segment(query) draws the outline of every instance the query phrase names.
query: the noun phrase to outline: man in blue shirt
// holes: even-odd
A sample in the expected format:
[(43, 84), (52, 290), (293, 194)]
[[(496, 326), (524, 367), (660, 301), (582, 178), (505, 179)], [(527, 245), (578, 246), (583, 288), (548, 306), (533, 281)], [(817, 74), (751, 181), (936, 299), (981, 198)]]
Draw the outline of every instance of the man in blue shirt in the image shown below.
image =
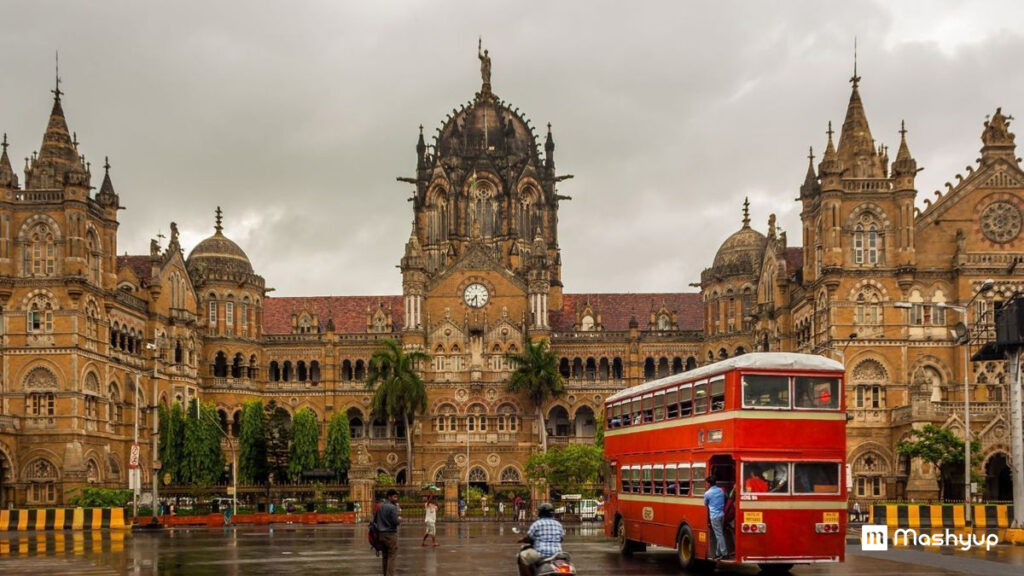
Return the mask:
[(538, 508), (539, 519), (531, 525), (525, 537), (521, 541), (532, 543), (532, 548), (527, 548), (520, 552), (518, 559), (519, 570), (521, 576), (532, 576), (534, 565), (543, 559), (562, 552), (561, 543), (566, 533), (560, 522), (553, 518), (554, 508), (550, 503), (542, 503)]
[(709, 476), (706, 480), (708, 487), (704, 495), (704, 502), (708, 509), (711, 525), (715, 538), (715, 549), (712, 554), (712, 560), (718, 560), (727, 556), (728, 554), (724, 532), (725, 508), (726, 497), (724, 492), (721, 488), (717, 486), (717, 479), (713, 476)]

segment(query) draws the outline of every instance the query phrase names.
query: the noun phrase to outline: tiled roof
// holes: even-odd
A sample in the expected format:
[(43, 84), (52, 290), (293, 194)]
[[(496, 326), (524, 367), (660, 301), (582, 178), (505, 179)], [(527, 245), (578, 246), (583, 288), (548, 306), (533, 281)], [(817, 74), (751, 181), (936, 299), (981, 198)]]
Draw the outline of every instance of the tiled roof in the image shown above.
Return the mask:
[(388, 295), (386, 296), (338, 296), (316, 297), (269, 297), (264, 301), (263, 320), (263, 331), (268, 334), (291, 334), (291, 319), (293, 314), (304, 310), (318, 315), (321, 330), (325, 332), (328, 320), (333, 319), (336, 333), (366, 333), (367, 308), (376, 309), (379, 303), (383, 303), (385, 309), (391, 310), (394, 332), (402, 330), (403, 312), (403, 299), (401, 295)]
[(680, 330), (701, 330), (703, 325), (703, 307), (701, 295), (697, 293), (620, 293), (616, 294), (564, 294), (562, 310), (551, 312), (551, 328), (556, 331), (568, 331), (573, 329), (577, 311), (582, 309), (589, 303), (593, 311), (601, 316), (603, 331), (624, 331), (629, 329), (629, 321), (631, 317), (636, 316), (640, 330), (646, 330), (650, 322), (650, 313), (659, 309), (663, 306), (676, 313)]
[(800, 271), (803, 265), (802, 257), (803, 253), (803, 247), (787, 247), (785, 251), (785, 259), (787, 267), (787, 273), (792, 277)]
[(143, 284), (148, 285), (150, 280), (152, 270), (151, 257), (147, 255), (127, 255), (117, 257), (117, 263), (118, 269), (125, 268), (130, 268)]

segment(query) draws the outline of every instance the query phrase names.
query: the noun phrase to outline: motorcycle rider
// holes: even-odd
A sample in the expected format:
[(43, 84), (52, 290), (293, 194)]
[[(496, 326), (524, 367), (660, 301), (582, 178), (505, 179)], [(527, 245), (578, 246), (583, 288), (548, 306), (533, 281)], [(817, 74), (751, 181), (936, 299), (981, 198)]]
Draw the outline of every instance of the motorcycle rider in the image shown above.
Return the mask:
[(561, 543), (564, 538), (565, 531), (561, 523), (554, 519), (554, 507), (549, 503), (544, 502), (538, 506), (538, 519), (530, 527), (520, 542), (529, 543), (532, 547), (523, 549), (518, 556), (519, 576), (532, 576), (534, 572), (534, 566), (543, 559), (555, 555), (562, 551)]

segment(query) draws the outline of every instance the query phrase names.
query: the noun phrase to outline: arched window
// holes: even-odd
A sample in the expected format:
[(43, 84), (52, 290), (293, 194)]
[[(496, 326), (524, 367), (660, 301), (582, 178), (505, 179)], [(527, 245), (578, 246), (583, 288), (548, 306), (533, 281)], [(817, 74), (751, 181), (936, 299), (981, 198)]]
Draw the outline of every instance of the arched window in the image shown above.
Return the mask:
[(44, 458), (40, 458), (30, 463), (26, 468), (26, 479), (28, 483), (28, 492), (27, 499), (30, 504), (51, 504), (56, 502), (57, 497), (56, 486), (59, 476), (57, 468), (48, 460)]
[(360, 381), (366, 378), (366, 370), (364, 362), (361, 358), (355, 362), (355, 368), (354, 379)]
[(251, 380), (259, 378), (258, 377), (257, 356), (254, 354), (250, 356), (247, 374), (247, 378)]
[(591, 380), (595, 380), (596, 376), (597, 368), (595, 358), (589, 357), (586, 361), (585, 375), (586, 379)]
[(439, 432), (456, 432), (458, 428), (457, 423), (456, 411), (455, 407), (450, 404), (443, 404), (438, 410), (435, 420), (435, 429)]
[(305, 382), (308, 378), (308, 374), (306, 364), (304, 360), (299, 360), (296, 366), (297, 380), (301, 382)]
[(469, 473), (469, 483), (487, 483), (487, 475), (485, 470), (479, 466), (474, 466)]
[(584, 374), (583, 366), (583, 362), (581, 358), (578, 357), (573, 360), (572, 371), (572, 378), (577, 379), (582, 379)]
[(883, 324), (883, 316), (881, 298), (877, 290), (870, 287), (866, 287), (856, 296), (855, 317), (855, 323), (859, 326), (879, 326)]
[(100, 266), (102, 254), (99, 248), (99, 242), (94, 232), (90, 229), (87, 235), (86, 250), (87, 268), (91, 281), (95, 283), (99, 283), (101, 270)]
[(669, 374), (669, 362), (667, 357), (661, 357), (658, 362), (657, 373), (657, 377), (660, 378), (667, 377)]
[(614, 357), (612, 364), (612, 379), (623, 379), (623, 363), (621, 357)]
[(562, 377), (566, 379), (569, 379), (571, 375), (570, 363), (568, 358), (562, 357), (559, 364), (559, 371)]
[(580, 326), (579, 331), (592, 331), (595, 329), (595, 325), (594, 318), (588, 314), (581, 318)]
[(226, 354), (222, 351), (218, 351), (215, 357), (213, 368), (213, 376), (219, 378), (223, 378), (227, 377), (227, 373), (228, 371)]
[(56, 253), (56, 242), (54, 232), (45, 224), (41, 223), (34, 226), (28, 236), (28, 240), (25, 245), (23, 257), (23, 264), (25, 275), (38, 276), (51, 276), (55, 273)]
[(362, 438), (364, 435), (364, 425), (362, 412), (358, 408), (352, 407), (347, 412), (350, 430), (350, 437), (354, 439), (357, 438)]
[(516, 432), (518, 428), (518, 417), (514, 406), (506, 403), (498, 407), (498, 418), (497, 423), (499, 432)]
[(231, 377), (237, 379), (242, 378), (243, 369), (244, 365), (244, 356), (240, 353), (236, 353), (233, 359), (231, 369)]
[(881, 234), (881, 227), (873, 213), (865, 211), (861, 214), (854, 226), (853, 241), (853, 255), (855, 264), (867, 264), (872, 265), (880, 263), (883, 250), (883, 238)]
[(270, 362), (269, 367), (269, 380), (273, 382), (280, 381), (280, 368), (278, 363), (276, 360)]
[(180, 340), (176, 340), (174, 351), (174, 363), (181, 364), (183, 360), (183, 350), (182, 345)]
[(501, 473), (500, 480), (502, 484), (518, 484), (522, 483), (520, 472), (515, 467), (510, 466), (504, 469)]
[(598, 364), (598, 380), (608, 380), (610, 373), (610, 365), (608, 359), (602, 356)]
[(667, 314), (663, 313), (658, 315), (657, 320), (657, 331), (664, 331), (671, 330), (671, 317)]
[(293, 378), (293, 369), (291, 361), (287, 360), (283, 362), (282, 375), (282, 380), (289, 383)]
[(683, 372), (683, 363), (681, 357), (674, 357), (672, 363), (672, 374), (678, 374)]
[(109, 422), (116, 425), (121, 423), (123, 418), (123, 406), (121, 402), (121, 397), (118, 386), (115, 383), (111, 383), (109, 390), (109, 400), (107, 417)]
[(644, 368), (644, 380), (654, 380), (656, 372), (655, 369), (655, 360), (649, 356), (645, 361)]
[(314, 384), (319, 383), (321, 379), (320, 366), (318, 360), (313, 360), (310, 364), (310, 379)]
[(342, 366), (341, 377), (343, 381), (351, 381), (353, 378), (353, 370), (351, 361), (346, 359), (342, 362)]
[(467, 432), (486, 432), (487, 430), (486, 408), (480, 404), (472, 404), (467, 411)]
[(53, 329), (53, 306), (49, 301), (41, 299), (35, 299), (29, 306), (27, 317), (27, 331), (33, 333), (52, 333)]

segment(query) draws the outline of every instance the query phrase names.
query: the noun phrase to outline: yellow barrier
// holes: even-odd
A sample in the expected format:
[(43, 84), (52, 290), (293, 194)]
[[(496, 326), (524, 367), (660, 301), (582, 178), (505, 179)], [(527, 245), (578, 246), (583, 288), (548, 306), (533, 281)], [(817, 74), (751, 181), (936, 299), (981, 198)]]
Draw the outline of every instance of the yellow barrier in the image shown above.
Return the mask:
[(96, 530), (105, 529), (122, 530), (130, 528), (124, 508), (96, 508), (88, 509), (76, 508), (74, 509), (42, 509), (4, 510), (0, 511), (0, 531), (36, 531), (59, 530)]
[[(961, 505), (893, 504), (879, 504), (870, 507), (869, 522), (876, 525), (886, 525), (889, 529), (904, 528), (950, 528), (963, 529), (968, 526), (965, 515), (965, 508)], [(986, 505), (980, 504), (972, 506), (973, 520), (972, 524), (974, 528), (999, 529), (1010, 527), (1013, 505)]]

